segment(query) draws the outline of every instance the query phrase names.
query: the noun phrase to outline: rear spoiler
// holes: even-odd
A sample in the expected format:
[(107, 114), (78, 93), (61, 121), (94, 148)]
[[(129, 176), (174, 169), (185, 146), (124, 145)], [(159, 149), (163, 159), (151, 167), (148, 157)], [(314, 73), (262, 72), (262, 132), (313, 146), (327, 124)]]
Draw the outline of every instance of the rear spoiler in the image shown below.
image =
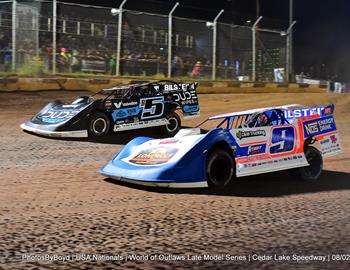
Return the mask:
[(331, 104), (327, 106), (321, 106), (305, 108), (300, 108), (285, 110), (283, 110), (285, 117), (288, 120), (310, 116), (317, 114), (321, 116), (321, 117), (324, 116), (330, 115), (334, 113), (334, 104)]
[(178, 84), (180, 89), (177, 90), (172, 92), (172, 102), (177, 104), (181, 109), (183, 113), (185, 119), (189, 119), (198, 117), (200, 114), (200, 110), (197, 93), (196, 90), (198, 86), (198, 85), (197, 81), (193, 83), (182, 83)]

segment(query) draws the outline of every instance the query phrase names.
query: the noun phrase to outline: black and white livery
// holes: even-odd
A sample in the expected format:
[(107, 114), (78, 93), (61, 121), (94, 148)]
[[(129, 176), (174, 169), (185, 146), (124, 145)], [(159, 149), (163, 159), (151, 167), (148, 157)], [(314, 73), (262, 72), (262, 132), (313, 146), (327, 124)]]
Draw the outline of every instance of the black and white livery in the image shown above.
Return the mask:
[[(200, 111), (196, 89), (199, 83), (178, 83), (171, 81), (164, 80), (155, 82), (143, 82), (122, 86), (118, 86), (103, 90), (96, 94), (91, 96), (81, 96), (69, 104), (56, 100), (48, 104), (38, 113), (27, 122), (20, 125), (22, 129), (34, 133), (45, 136), (56, 137), (88, 137), (99, 138), (105, 136), (110, 132), (114, 132), (159, 126), (164, 135), (172, 136), (176, 134), (181, 126), (181, 120), (178, 112), (182, 112), (184, 119), (199, 117)], [(105, 95), (100, 98), (96, 98), (97, 94)]]

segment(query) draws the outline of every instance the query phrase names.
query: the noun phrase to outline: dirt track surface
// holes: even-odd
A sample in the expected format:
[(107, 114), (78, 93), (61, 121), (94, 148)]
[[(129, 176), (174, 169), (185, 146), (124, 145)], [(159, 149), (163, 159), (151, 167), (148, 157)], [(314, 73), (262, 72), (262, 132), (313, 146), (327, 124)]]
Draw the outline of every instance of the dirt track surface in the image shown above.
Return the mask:
[[(175, 190), (143, 188), (106, 179), (97, 172), (130, 138), (144, 133), (133, 134), (125, 133), (112, 137), (101, 143), (85, 140), (65, 140), (47, 139), (22, 132), (18, 126), (54, 98), (69, 100), (82, 93), (60, 92), (40, 92), (36, 93), (0, 93), (0, 269), (110, 269), (114, 268), (159, 269), (187, 268), (196, 269), (208, 268), (247, 269), (350, 269), (350, 261), (317, 262), (313, 261), (278, 261), (274, 260), (236, 261), (223, 260), (219, 257), (213, 260), (172, 260), (161, 255), (222, 255), (251, 256), (255, 254), (264, 255), (317, 255), (350, 254), (350, 121), (350, 95), (310, 94), (200, 95), (202, 118), (216, 114), (245, 109), (290, 103), (304, 103), (308, 105), (335, 103), (337, 124), (339, 129), (344, 153), (325, 161), (325, 171), (318, 183), (305, 183), (289, 178), (286, 173), (270, 174), (239, 179), (232, 187), (219, 195), (206, 190)], [(75, 260), (69, 262), (26, 260), (24, 255), (42, 255), (46, 254), (63, 256), (77, 254), (120, 255), (159, 255), (158, 260), (121, 260), (113, 261), (103, 260), (93, 261)], [(190, 126), (200, 120), (184, 123)]]

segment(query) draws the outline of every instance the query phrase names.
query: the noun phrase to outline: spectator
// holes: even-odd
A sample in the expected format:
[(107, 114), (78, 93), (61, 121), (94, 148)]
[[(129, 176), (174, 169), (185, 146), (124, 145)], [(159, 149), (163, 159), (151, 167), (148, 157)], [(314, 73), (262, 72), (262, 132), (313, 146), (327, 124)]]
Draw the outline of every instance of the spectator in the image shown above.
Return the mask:
[(183, 67), (183, 62), (181, 58), (179, 56), (175, 55), (172, 63), (171, 70), (173, 76), (180, 75)]
[(58, 66), (60, 72), (67, 72), (70, 65), (70, 59), (71, 57), (69, 53), (68, 53), (66, 48), (60, 48), (60, 52), (58, 56), (57, 62)]
[(201, 66), (201, 62), (199, 61), (197, 61), (192, 70), (191, 76), (194, 77), (199, 77), (200, 75)]
[(80, 69), (79, 52), (77, 50), (73, 50), (71, 64), (71, 71), (74, 72), (79, 71)]

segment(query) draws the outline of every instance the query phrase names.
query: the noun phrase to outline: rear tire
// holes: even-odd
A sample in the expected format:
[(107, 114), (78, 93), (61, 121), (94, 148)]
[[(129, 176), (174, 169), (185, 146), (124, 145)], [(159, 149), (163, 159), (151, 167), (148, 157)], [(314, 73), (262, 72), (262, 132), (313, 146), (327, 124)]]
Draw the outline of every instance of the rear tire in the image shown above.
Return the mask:
[(161, 129), (162, 134), (166, 136), (173, 137), (179, 130), (181, 126), (181, 120), (177, 113), (170, 113), (166, 118), (169, 122), (169, 124), (162, 126)]
[(307, 160), (309, 164), (309, 166), (301, 167), (290, 171), (290, 175), (294, 178), (300, 179), (304, 181), (313, 182), (317, 181), (321, 175), (322, 174), (323, 166), (323, 162), (322, 155), (320, 151), (314, 147), (310, 146), (306, 146), (305, 149), (304, 153)]
[(234, 163), (233, 159), (230, 154), (226, 151), (218, 148), (213, 148), (209, 153), (207, 157), (206, 168), (206, 176), (209, 189), (217, 190), (221, 190), (229, 185), (234, 175)]
[(101, 138), (108, 134), (110, 129), (110, 121), (108, 117), (105, 114), (101, 112), (95, 112), (91, 117), (89, 122), (88, 131), (89, 137), (94, 138)]

